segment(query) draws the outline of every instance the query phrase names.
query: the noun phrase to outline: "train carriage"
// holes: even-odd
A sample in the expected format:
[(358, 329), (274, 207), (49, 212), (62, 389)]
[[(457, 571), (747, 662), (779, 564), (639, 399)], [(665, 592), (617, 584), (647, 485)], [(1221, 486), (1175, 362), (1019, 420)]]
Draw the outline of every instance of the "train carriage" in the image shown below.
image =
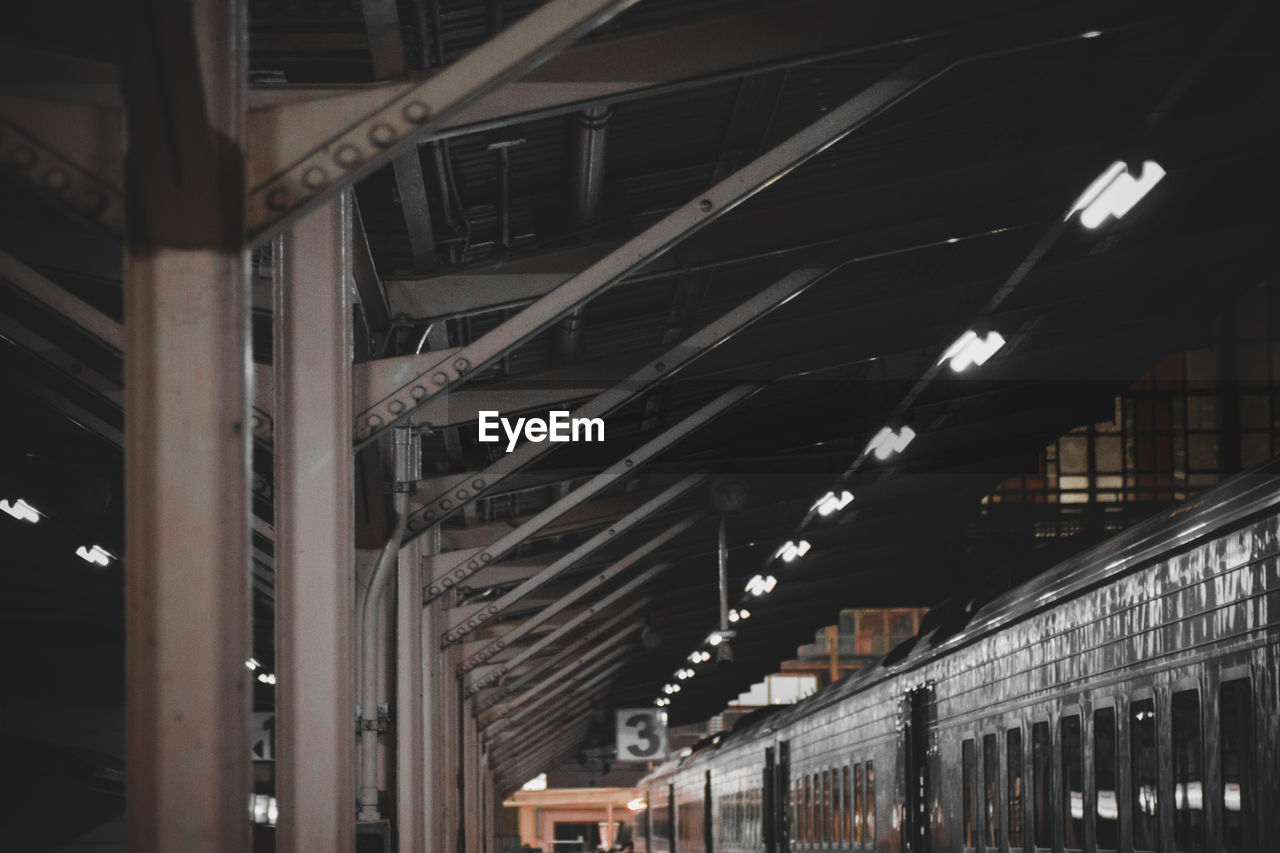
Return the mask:
[(638, 843), (652, 853), (815, 853), (819, 851), (1162, 851), (1265, 851), (1280, 843), (1280, 680), (1280, 465), (1273, 462), (1129, 530), (987, 603), (962, 625), (942, 619), (916, 641), (795, 705), (762, 712), (657, 769), (644, 780), (651, 818)]

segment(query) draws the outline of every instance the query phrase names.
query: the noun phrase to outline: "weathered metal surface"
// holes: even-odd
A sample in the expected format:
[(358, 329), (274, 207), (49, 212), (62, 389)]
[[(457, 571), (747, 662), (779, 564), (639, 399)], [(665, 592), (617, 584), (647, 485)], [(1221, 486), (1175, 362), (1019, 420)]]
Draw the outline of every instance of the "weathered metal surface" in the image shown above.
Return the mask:
[[(848, 844), (814, 831), (829, 818), (813, 794), (815, 780), (862, 771), (865, 799), (868, 762), (874, 768), (875, 800), (866, 817), (874, 821), (877, 850), (965, 849), (965, 776), (971, 780), (969, 825), (976, 838), (1000, 848), (1010, 827), (1020, 827), (1029, 845), (1039, 806), (1050, 811), (1053, 846), (1061, 849), (1072, 792), (1063, 789), (1063, 718), (1079, 718), (1082, 790), (1073, 792), (1085, 847), (1094, 845), (1101, 821), (1111, 822), (1126, 834), (1133, 822), (1133, 786), (1127, 741), (1133, 703), (1152, 698), (1159, 726), (1160, 782), (1156, 800), (1162, 834), (1171, 838), (1176, 814), (1170, 702), (1174, 691), (1198, 691), (1203, 752), (1199, 815), (1206, 849), (1221, 849), (1225, 815), (1233, 808), (1222, 778), (1217, 697), (1223, 682), (1246, 677), (1250, 682), (1252, 734), (1243, 765), (1245, 839), (1275, 838), (1274, 810), (1256, 807), (1276, 786), (1280, 733), (1277, 721), (1280, 570), (1280, 465), (1247, 475), (1113, 539), (1017, 588), (981, 610), (965, 629), (935, 646), (927, 638), (902, 662), (861, 671), (808, 699), (726, 736), (721, 744), (663, 766), (643, 783), (653, 804), (673, 785), (676, 795), (669, 833), (652, 835), (651, 850), (684, 852), (701, 849), (704, 773), (711, 771), (711, 819), (717, 833), (715, 849), (733, 853), (759, 850), (761, 811), (744, 814), (731, 808), (740, 796), (756, 797), (767, 747), (791, 749), (791, 795), (800, 800), (789, 816), (794, 850), (821, 850)], [(927, 830), (924, 840), (908, 846), (904, 835), (906, 802), (903, 737), (923, 737)], [(1097, 791), (1093, 713), (1114, 708), (1118, 734), (1118, 790)], [(1022, 797), (1010, 804), (1008, 733), (1020, 737)], [(1035, 725), (1044, 724), (1051, 750), (1042, 775), (1034, 772), (1032, 746)], [(920, 685), (927, 688), (923, 717), (910, 719), (901, 698)], [(987, 778), (982, 746), (994, 737), (997, 778)], [(961, 747), (971, 741), (975, 763), (966, 773)], [(1047, 781), (1049, 790), (1036, 792), (1036, 778)]]

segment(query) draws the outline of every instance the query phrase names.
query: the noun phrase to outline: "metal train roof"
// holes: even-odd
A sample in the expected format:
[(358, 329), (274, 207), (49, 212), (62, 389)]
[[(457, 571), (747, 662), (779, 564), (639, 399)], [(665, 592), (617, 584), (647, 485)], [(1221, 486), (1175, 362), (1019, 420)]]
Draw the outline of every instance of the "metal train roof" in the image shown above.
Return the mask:
[[(461, 602), (483, 606), (684, 476), (708, 478), (484, 629), (495, 638), (691, 513), (710, 510), (712, 480), (745, 497), (728, 518), (732, 590), (767, 568), (778, 545), (802, 531), (813, 547), (739, 628), (735, 666), (700, 673), (669, 708), (674, 723), (704, 719), (776, 666), (845, 607), (932, 603), (1019, 581), (1064, 555), (1051, 547), (998, 566), (966, 537), (980, 497), (1009, 475), (1029, 470), (1046, 440), (1109, 414), (1114, 395), (1167, 354), (1204, 344), (1218, 315), (1270, 272), (1277, 212), (1277, 83), (1259, 3), (1189, 9), (1157, 2), (931, 2), (920, 4), (644, 0), (481, 103), (416, 150), (420, 185), (385, 165), (355, 186), (366, 248), (358, 361), (472, 344), (549, 291), (878, 82), (919, 73), (919, 88), (588, 302), (570, 325), (557, 323), (511, 348), (454, 396), (460, 412), (492, 400), (525, 400), (529, 410), (589, 400), (764, 288), (799, 270), (821, 268), (814, 283), (607, 415), (607, 442), (563, 448), (532, 463), (442, 526), (445, 549), (480, 548), (741, 383), (761, 387), (513, 551), (490, 577), (464, 586)], [(7, 286), (1, 289), (4, 392), (15, 415), (3, 419), (4, 484), (45, 499), (63, 527), (22, 533), (5, 584), (7, 640), (59, 619), (65, 643), (85, 653), (70, 669), (96, 696), (110, 696), (122, 597), (118, 569), (81, 583), (82, 565), (50, 550), (73, 530), (118, 551), (123, 543), (118, 350)], [(522, 19), (538, 2), (424, 2), (426, 28), (406, 17), (394, 34), (370, 32), (358, 2), (253, 0), (249, 12), (254, 106), (268, 112), (322, 89), (361, 92), (377, 78), (379, 49), (400, 45), (400, 75), (419, 80)], [(707, 517), (652, 554), (673, 567), (627, 600), (602, 607), (566, 644), (639, 600), (644, 635), (627, 638), (626, 665), (591, 700), (614, 708), (646, 704), (716, 625), (715, 524)], [(9, 183), (0, 203), (2, 277), (11, 285), (31, 273), (75, 295), (118, 324), (123, 312), (118, 237), (73, 220), (30, 189)], [(5, 35), (5, 92), (30, 75), (55, 93), (70, 85), (113, 103), (113, 42), (103, 4), (43, 2)], [(1121, 220), (1093, 231), (1061, 225), (1074, 200), (1110, 162), (1151, 159), (1168, 171), (1158, 190)], [(425, 493), (501, 460), (500, 452), (478, 441), (475, 421), (459, 415), (427, 435)], [(270, 447), (258, 446), (256, 654), (271, 659)], [(978, 374), (958, 378), (932, 371), (948, 344), (975, 322), (1001, 329), (1011, 345)], [(607, 108), (607, 149), (586, 220), (574, 214), (581, 115)], [(912, 451), (886, 463), (860, 459), (870, 437), (891, 420), (916, 428)], [(813, 500), (840, 483), (857, 494), (853, 510), (828, 520), (811, 518)], [(255, 360), (270, 361), (269, 299), (255, 300)], [(62, 656), (50, 645), (22, 665), (51, 693), (71, 689), (40, 674)], [(940, 45), (966, 61), (928, 75), (917, 61)], [(971, 630), (1008, 618), (1012, 592), (970, 621)], [(377, 501), (358, 532), (366, 548), (383, 532)], [(575, 609), (601, 601), (612, 586), (582, 596)], [(266, 282), (271, 259), (260, 252), (256, 267)]]

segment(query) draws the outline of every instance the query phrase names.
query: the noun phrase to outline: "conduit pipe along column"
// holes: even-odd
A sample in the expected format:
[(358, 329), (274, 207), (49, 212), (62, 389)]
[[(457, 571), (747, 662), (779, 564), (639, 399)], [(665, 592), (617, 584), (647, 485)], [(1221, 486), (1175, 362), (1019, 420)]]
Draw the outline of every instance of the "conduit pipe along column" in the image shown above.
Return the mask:
[[(580, 236), (590, 236), (599, 220), (604, 181), (608, 123), (613, 111), (605, 106), (592, 106), (574, 116), (573, 142), (574, 158), (571, 189), (571, 213), (573, 226)], [(561, 363), (570, 363), (578, 357), (581, 347), (582, 333), (582, 308), (571, 312), (560, 321), (555, 339), (556, 356)]]
[(397, 556), (406, 531), (410, 504), (410, 494), (421, 475), (420, 444), (412, 427), (396, 426), (392, 433), (392, 488), (394, 523), (388, 539), (382, 549), (363, 595), (359, 612), (361, 644), (360, 671), (359, 803), (358, 820), (368, 822), (382, 820), (378, 803), (378, 775), (377, 752), (380, 723), (378, 709), (378, 616), (383, 594), (397, 564)]

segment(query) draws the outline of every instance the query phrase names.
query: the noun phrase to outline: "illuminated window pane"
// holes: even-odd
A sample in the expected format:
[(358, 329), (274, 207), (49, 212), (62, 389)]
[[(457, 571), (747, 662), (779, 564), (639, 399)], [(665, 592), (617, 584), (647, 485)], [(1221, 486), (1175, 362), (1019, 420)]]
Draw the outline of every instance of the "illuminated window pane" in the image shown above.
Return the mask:
[(998, 742), (994, 734), (984, 735), (983, 745), (984, 802), (985, 810), (985, 843), (989, 850), (999, 849), (1001, 842), (1000, 801), (998, 784), (1000, 772)]
[(1097, 436), (1095, 440), (1095, 468), (1098, 473), (1120, 473), (1122, 469), (1121, 438), (1117, 436)]
[(1215, 434), (1193, 434), (1188, 436), (1188, 462), (1190, 469), (1202, 471), (1220, 470), (1219, 443), (1219, 437)]
[(1059, 441), (1060, 449), (1059, 467), (1062, 474), (1083, 474), (1088, 472), (1088, 438), (1081, 436), (1065, 436)]

